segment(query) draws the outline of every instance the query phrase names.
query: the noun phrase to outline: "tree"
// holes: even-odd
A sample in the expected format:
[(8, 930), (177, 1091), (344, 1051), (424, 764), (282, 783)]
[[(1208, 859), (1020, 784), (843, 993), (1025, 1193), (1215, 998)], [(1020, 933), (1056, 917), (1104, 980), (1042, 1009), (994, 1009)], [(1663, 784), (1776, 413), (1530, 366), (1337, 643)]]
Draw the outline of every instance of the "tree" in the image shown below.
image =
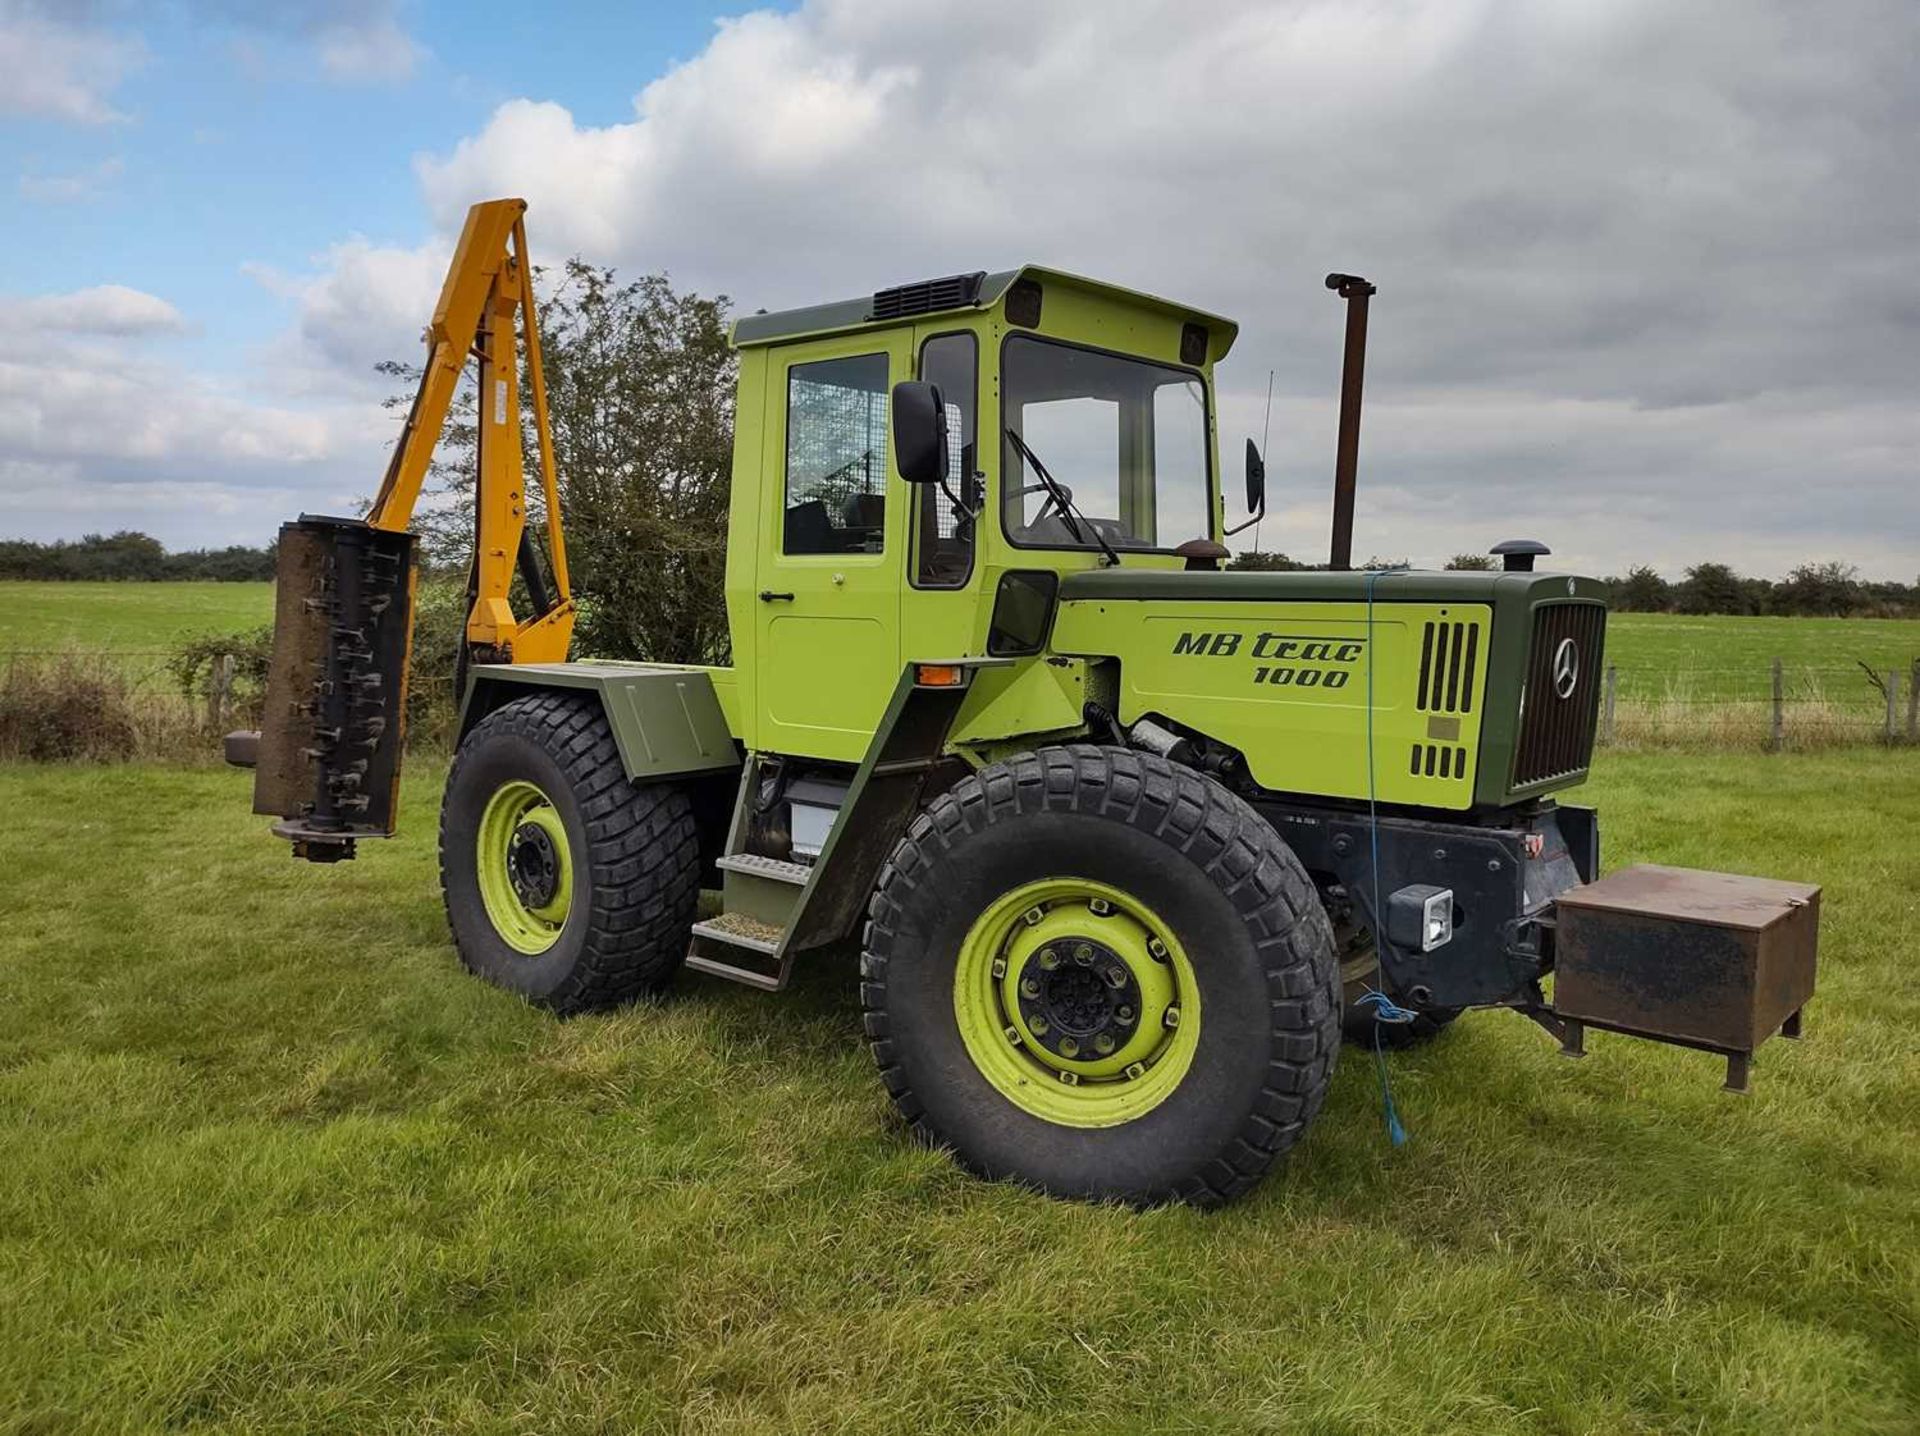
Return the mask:
[(1472, 553), (1454, 554), (1444, 565), (1444, 569), (1450, 571), (1468, 571), (1477, 572), (1494, 570), (1496, 566), (1491, 555)]
[(1705, 562), (1688, 568), (1677, 592), (1679, 611), (1690, 614), (1746, 613), (1749, 596), (1743, 580), (1728, 565)]
[(1785, 580), (1774, 589), (1777, 604), (1784, 612), (1808, 616), (1849, 616), (1860, 607), (1863, 595), (1856, 568), (1838, 561), (1806, 563), (1793, 569)]
[(1234, 555), (1227, 565), (1229, 569), (1247, 571), (1304, 571), (1316, 567), (1294, 559), (1284, 553), (1276, 552), (1244, 551)]
[[(735, 362), (726, 335), (728, 299), (678, 293), (662, 275), (621, 283), (614, 272), (574, 258), (538, 304), (557, 480), (572, 584), (579, 607), (577, 647), (592, 655), (674, 662), (722, 662), (729, 653), (723, 583), (732, 444)], [(417, 518), (432, 559), (464, 569), (471, 550), (474, 443), (471, 383), (457, 397), (432, 471), (436, 492)], [(380, 370), (395, 378), (417, 383), (418, 367), (389, 361)], [(530, 471), (538, 458), (529, 423), (526, 444)], [(387, 402), (403, 410), (411, 394)]]
[(1667, 612), (1673, 605), (1673, 588), (1658, 572), (1648, 565), (1638, 565), (1630, 569), (1626, 577), (1612, 585), (1611, 594), (1613, 606), (1622, 611), (1643, 612)]

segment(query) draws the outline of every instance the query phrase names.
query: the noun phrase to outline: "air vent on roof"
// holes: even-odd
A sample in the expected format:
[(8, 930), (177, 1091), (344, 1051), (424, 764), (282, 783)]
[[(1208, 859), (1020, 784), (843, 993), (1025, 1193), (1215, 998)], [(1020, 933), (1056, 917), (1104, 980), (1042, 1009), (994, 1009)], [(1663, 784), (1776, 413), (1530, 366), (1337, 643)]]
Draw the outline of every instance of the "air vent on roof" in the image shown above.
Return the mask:
[(970, 273), (917, 282), (874, 292), (870, 316), (871, 320), (887, 320), (969, 306), (976, 303), (985, 274), (983, 270)]

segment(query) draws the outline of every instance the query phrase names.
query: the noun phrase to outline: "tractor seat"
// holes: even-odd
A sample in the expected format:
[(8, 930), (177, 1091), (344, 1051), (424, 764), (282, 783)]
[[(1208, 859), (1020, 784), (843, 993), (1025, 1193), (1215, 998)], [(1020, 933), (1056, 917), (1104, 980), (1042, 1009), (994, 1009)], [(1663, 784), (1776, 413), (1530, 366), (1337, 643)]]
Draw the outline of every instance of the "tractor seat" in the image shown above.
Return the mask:
[(885, 495), (876, 493), (854, 493), (848, 497), (843, 507), (842, 518), (843, 526), (850, 529), (880, 529), (884, 523)]

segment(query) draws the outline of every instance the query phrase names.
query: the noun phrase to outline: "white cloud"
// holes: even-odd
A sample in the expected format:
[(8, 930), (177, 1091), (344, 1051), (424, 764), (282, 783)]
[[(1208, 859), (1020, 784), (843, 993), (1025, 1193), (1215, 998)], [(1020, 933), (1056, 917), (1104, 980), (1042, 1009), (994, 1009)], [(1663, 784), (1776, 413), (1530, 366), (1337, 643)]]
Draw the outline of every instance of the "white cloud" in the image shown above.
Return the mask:
[(391, 15), (375, 13), (350, 22), (325, 24), (317, 30), (314, 38), (321, 70), (331, 79), (349, 83), (394, 83), (410, 78), (424, 52)]
[(145, 51), (136, 39), (72, 21), (57, 7), (50, 8), (23, 0), (0, 0), (0, 101), (0, 114), (46, 118), (88, 124), (101, 124), (125, 118), (111, 103), (111, 96), (125, 75), (141, 62)]
[(15, 334), (73, 334), (126, 336), (182, 332), (186, 327), (184, 318), (173, 305), (154, 295), (118, 284), (107, 284), (65, 293), (22, 298), (0, 295), (0, 323)]
[(284, 511), (301, 505), (343, 507), (377, 480), (382, 446), (392, 430), (358, 404), (292, 404), (194, 373), (176, 361), (165, 341), (191, 329), (174, 305), (144, 292), (113, 285), (35, 298), (0, 297), (0, 326), (11, 342), (0, 362), (0, 507), (8, 533), (69, 537), (77, 525), (138, 523), (176, 544), (260, 542)]
[(433, 240), (416, 247), (381, 246), (357, 236), (337, 243), (315, 258), (316, 274), (292, 275), (261, 265), (245, 266), (246, 272), (272, 292), (296, 303), (295, 325), (271, 347), (270, 358), (290, 384), (303, 391), (385, 395), (392, 385), (374, 372), (375, 364), (390, 359), (413, 360), (422, 356), (421, 340), (452, 251), (451, 240)]
[(40, 203), (62, 204), (87, 202), (98, 198), (124, 173), (124, 162), (116, 155), (84, 169), (60, 174), (24, 173), (19, 177), (18, 188), (22, 197)]

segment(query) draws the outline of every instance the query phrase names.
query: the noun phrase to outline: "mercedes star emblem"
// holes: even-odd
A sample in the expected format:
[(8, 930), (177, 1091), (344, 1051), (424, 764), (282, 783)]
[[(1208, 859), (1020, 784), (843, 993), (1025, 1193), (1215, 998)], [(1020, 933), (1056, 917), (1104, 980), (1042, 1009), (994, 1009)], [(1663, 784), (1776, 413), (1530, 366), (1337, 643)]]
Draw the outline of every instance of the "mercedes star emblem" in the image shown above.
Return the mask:
[(1552, 664), (1552, 680), (1554, 691), (1559, 699), (1566, 700), (1572, 696), (1578, 684), (1579, 674), (1579, 653), (1573, 638), (1563, 638), (1556, 648)]

